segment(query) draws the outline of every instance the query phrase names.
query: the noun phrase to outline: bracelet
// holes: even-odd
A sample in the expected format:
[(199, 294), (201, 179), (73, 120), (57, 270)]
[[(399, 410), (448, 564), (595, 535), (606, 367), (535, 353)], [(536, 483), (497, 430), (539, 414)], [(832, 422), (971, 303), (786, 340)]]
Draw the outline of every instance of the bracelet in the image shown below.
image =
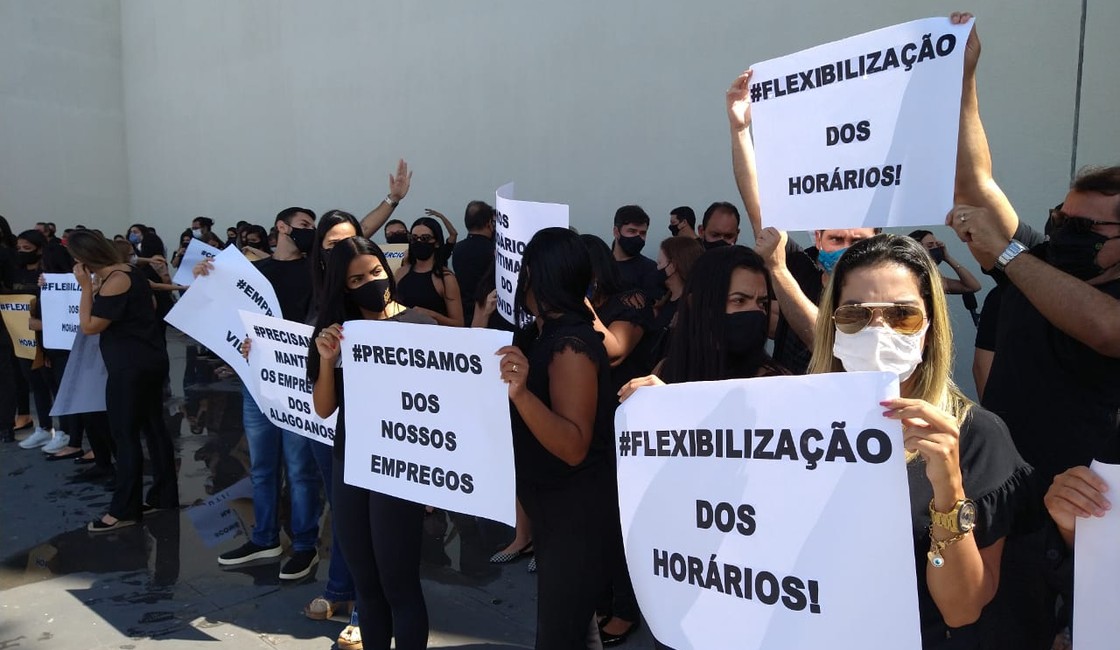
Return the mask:
[(384, 202), (394, 208), (398, 206), (400, 201), (394, 201), (391, 197), (391, 195), (387, 195)]
[(928, 559), (934, 568), (941, 568), (945, 563), (942, 553), (944, 549), (953, 544), (962, 540), (967, 535), (972, 531), (963, 532), (944, 540), (938, 540), (933, 536), (932, 525), (930, 528), (930, 537), (931, 545), (930, 550), (927, 554)]

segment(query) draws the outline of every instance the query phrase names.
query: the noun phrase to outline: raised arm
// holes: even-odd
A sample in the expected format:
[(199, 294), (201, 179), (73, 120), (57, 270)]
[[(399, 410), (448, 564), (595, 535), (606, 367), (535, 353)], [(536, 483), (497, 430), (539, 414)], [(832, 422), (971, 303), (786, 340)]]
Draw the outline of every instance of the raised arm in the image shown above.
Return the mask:
[(806, 346), (812, 347), (815, 336), (815, 328), (819, 310), (816, 304), (807, 297), (786, 264), (787, 233), (768, 226), (757, 234), (756, 250), (765, 262), (771, 273), (772, 281), (778, 308), (789, 324), (790, 328)]
[(389, 174), (389, 191), (387, 197), (366, 215), (361, 222), (362, 235), (367, 238), (371, 238), (388, 220), (399, 202), (403, 200), (409, 191), (412, 173), (408, 168), (407, 163), (403, 159), (399, 160), (396, 174)]
[(751, 108), (749, 96), (749, 85), (754, 72), (749, 70), (744, 72), (735, 79), (726, 94), (726, 105), (730, 129), (733, 171), (736, 183), (755, 237), (757, 238), (762, 228), (762, 222), (756, 171), (755, 155), (749, 127), (751, 123)]
[(438, 218), (442, 223), (447, 233), (445, 240), (445, 245), (453, 245), (457, 240), (458, 236), (458, 232), (451, 221), (443, 214), (433, 209), (427, 208), (425, 210), (425, 214), (430, 217)]

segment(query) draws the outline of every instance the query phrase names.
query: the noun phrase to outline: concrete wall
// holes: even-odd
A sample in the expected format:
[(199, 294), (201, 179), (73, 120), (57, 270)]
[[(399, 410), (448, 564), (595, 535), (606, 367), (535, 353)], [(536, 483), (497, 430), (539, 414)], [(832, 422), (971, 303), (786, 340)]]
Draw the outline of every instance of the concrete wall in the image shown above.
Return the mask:
[(31, 227), (37, 221), (55, 221), (60, 229), (74, 223), (112, 228), (127, 221), (128, 197), (121, 73), (120, 0), (87, 0), (79, 3), (56, 0), (0, 0), (0, 211), (17, 231)]

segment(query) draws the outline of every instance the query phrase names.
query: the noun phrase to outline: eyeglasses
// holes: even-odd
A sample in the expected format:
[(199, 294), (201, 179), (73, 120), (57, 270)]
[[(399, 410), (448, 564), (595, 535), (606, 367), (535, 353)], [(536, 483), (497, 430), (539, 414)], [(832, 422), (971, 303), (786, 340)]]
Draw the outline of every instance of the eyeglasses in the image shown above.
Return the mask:
[(435, 243), (436, 239), (433, 235), (427, 234), (422, 235), (410, 235), (410, 240), (414, 242), (423, 243)]
[(1093, 226), (1120, 226), (1120, 222), (1106, 221), (1101, 221), (1079, 216), (1069, 215), (1058, 208), (1050, 209), (1049, 215), (1054, 227), (1062, 227), (1067, 226), (1073, 231), (1079, 233), (1085, 233), (1091, 231)]
[(914, 305), (889, 303), (862, 303), (842, 306), (834, 311), (833, 320), (837, 330), (846, 334), (855, 334), (868, 326), (878, 313), (890, 328), (902, 334), (912, 335), (921, 331), (925, 324), (926, 318), (923, 310)]

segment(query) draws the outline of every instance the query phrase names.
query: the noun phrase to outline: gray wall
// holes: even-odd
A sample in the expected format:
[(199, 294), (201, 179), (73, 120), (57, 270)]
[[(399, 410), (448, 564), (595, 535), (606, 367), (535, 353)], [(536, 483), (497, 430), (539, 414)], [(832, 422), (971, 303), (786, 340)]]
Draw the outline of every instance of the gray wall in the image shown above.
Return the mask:
[[(492, 199), (494, 187), (514, 179), (520, 198), (570, 203), (577, 228), (609, 237), (609, 218), (622, 203), (640, 202), (655, 219), (652, 241), (666, 235), (667, 210), (682, 203), (701, 210), (712, 200), (737, 199), (730, 171), (723, 93), (733, 76), (753, 62), (889, 24), (950, 11), (959, 5), (938, 0), (921, 6), (887, 0), (669, 3), (631, 1), (540, 3), (511, 0), (430, 0), (423, 3), (184, 0), (64, 3), (0, 0), (0, 60), (5, 61), (0, 96), (0, 212), (23, 224), (48, 216), (72, 224), (81, 213), (108, 230), (121, 231), (131, 221), (147, 221), (171, 242), (196, 214), (212, 216), (222, 228), (240, 219), (268, 223), (279, 208), (294, 204), (364, 213), (385, 195), (387, 173), (402, 156), (416, 169), (412, 193), (397, 214), (408, 221), (432, 206), (461, 223), (462, 206), (472, 198)], [(1025, 219), (1038, 226), (1066, 189), (1073, 157), (1080, 30), (1079, 3), (1038, 0), (975, 0), (985, 50), (981, 66), (981, 99), (999, 180)], [(1077, 164), (1117, 162), (1120, 132), (1116, 117), (1120, 88), (1113, 63), (1120, 59), (1120, 5), (1113, 0), (1089, 0)], [(961, 311), (958, 318), (961, 382), (970, 387), (972, 325)], [(964, 248), (956, 243), (952, 253), (977, 270)], [(934, 228), (948, 242), (952, 233)]]
[(121, 17), (119, 0), (86, 0), (78, 3), (55, 0), (0, 0), (0, 211), (17, 231), (31, 227), (37, 221), (55, 221), (61, 228), (74, 223), (116, 229), (128, 221), (128, 182), (125, 161), (125, 136), (121, 75)]

